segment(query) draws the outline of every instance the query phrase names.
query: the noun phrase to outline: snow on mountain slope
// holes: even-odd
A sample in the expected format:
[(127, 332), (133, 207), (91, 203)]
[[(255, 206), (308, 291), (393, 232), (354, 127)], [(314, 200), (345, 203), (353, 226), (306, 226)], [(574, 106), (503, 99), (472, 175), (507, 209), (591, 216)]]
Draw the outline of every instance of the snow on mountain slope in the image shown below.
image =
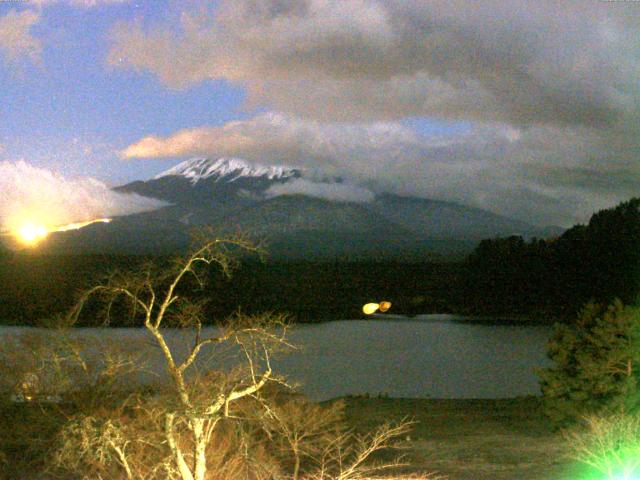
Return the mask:
[(247, 177), (266, 177), (271, 180), (276, 179), (286, 179), (295, 176), (300, 170), (283, 166), (267, 166), (259, 164), (251, 164), (241, 159), (233, 158), (221, 158), (217, 159), (199, 158), (195, 158), (183, 162), (155, 176), (154, 179), (171, 176), (179, 176), (187, 178), (194, 184), (198, 183), (200, 180), (212, 177), (217, 177), (216, 182), (224, 177), (226, 182), (232, 182), (240, 178)]

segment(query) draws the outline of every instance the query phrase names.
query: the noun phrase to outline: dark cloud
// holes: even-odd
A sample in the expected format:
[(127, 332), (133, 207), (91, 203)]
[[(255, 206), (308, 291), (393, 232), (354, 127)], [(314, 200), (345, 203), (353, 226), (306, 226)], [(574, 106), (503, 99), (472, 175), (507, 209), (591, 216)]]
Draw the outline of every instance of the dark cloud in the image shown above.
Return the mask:
[(114, 30), (111, 62), (152, 71), (169, 84), (179, 88), (205, 79), (221, 78), (242, 83), (248, 89), (250, 101), (301, 116), (330, 120), (353, 120), (388, 119), (416, 115), (496, 121), (524, 125), (542, 123), (600, 126), (613, 124), (637, 113), (640, 102), (637, 81), (640, 75), (640, 45), (633, 40), (638, 32), (640, 9), (631, 2), (484, 0), (475, 2), (460, 1), (362, 0), (227, 0), (212, 15), (184, 16), (180, 30), (161, 27), (145, 31), (138, 25), (122, 25)]

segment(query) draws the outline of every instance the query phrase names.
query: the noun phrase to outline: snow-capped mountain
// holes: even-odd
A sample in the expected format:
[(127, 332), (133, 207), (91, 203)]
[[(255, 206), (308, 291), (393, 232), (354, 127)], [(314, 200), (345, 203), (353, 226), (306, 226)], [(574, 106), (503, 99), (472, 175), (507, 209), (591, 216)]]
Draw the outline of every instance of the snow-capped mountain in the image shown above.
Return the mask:
[(284, 166), (267, 166), (235, 158), (194, 158), (183, 162), (167, 170), (160, 173), (150, 180), (134, 182), (115, 189), (120, 191), (137, 193), (146, 196), (163, 199), (176, 205), (200, 208), (214, 209), (220, 214), (221, 209), (231, 206), (244, 205), (254, 200), (263, 198), (267, 189), (276, 184), (281, 184), (302, 175), (301, 170)]
[(251, 164), (244, 160), (235, 158), (221, 158), (217, 159), (199, 158), (194, 158), (183, 162), (155, 176), (155, 180), (165, 177), (177, 176), (189, 179), (193, 185), (204, 179), (213, 178), (217, 181), (223, 180), (227, 182), (232, 182), (242, 178), (253, 177), (257, 178), (261, 177), (265, 177), (270, 180), (285, 179), (297, 176), (301, 170), (283, 166), (267, 166), (255, 163)]
[[(197, 158), (182, 162), (146, 181), (137, 181), (115, 189), (124, 192), (130, 192), (167, 201), (170, 206), (148, 213), (117, 218), (106, 228), (95, 227), (59, 236), (59, 246), (50, 245), (59, 251), (86, 251), (89, 245), (92, 252), (125, 252), (129, 253), (170, 252), (185, 248), (190, 242), (190, 230), (207, 224), (223, 235), (240, 231), (267, 241), (269, 251), (275, 258), (292, 259), (335, 259), (344, 258), (407, 259), (426, 258), (435, 254), (447, 255), (468, 253), (480, 239), (519, 234), (544, 238), (550, 233), (523, 222), (482, 210), (448, 202), (389, 194), (381, 194), (366, 202), (334, 201), (298, 193), (273, 195), (273, 190), (290, 191), (276, 187), (301, 178), (302, 170), (290, 167), (261, 165), (234, 158)], [(326, 179), (327, 184), (338, 180)]]

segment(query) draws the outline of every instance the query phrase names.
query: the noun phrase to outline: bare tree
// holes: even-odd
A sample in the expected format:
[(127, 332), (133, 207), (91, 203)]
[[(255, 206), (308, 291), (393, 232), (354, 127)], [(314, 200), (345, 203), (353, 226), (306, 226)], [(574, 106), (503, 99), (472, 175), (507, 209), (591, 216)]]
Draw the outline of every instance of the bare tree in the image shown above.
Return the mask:
[(107, 337), (96, 335), (86, 335), (66, 330), (27, 329), (21, 332), (3, 334), (0, 346), (0, 406), (3, 410), (0, 414), (5, 420), (2, 424), (2, 445), (8, 455), (0, 463), (0, 472), (4, 472), (7, 478), (28, 478), (27, 470), (43, 475), (52, 466), (49, 454), (52, 446), (56, 445), (58, 433), (70, 420), (69, 415), (80, 416), (80, 412), (99, 412), (103, 406), (119, 404), (127, 395), (126, 390), (144, 362), (141, 357), (142, 353), (135, 342), (121, 343), (112, 341)]
[(98, 403), (105, 403), (108, 398), (115, 394), (120, 396), (145, 363), (144, 352), (134, 340), (122, 344), (102, 335), (75, 335), (67, 329), (43, 329), (3, 335), (0, 344), (0, 393), (15, 403), (44, 402), (52, 405), (61, 402), (64, 396), (65, 401), (81, 404), (85, 410), (90, 410)]
[(386, 422), (371, 432), (359, 434), (347, 426), (344, 413), (345, 403), (341, 401), (334, 401), (326, 405), (312, 403), (299, 395), (285, 395), (285, 399), (262, 398), (264, 412), (260, 424), (267, 432), (274, 445), (282, 452), (282, 460), (291, 463), (291, 474), (285, 477), (292, 480), (360, 480), (377, 478), (385, 472), (389, 473), (388, 479), (430, 479), (443, 478), (432, 475), (422, 474), (411, 476), (401, 475), (399, 471), (408, 466), (403, 457), (392, 454), (389, 460), (374, 459), (378, 454), (385, 453), (389, 459), (388, 451), (400, 449), (397, 440), (409, 432), (414, 423), (406, 418), (396, 422)]
[[(284, 460), (292, 459), (292, 468), (291, 480), (298, 480), (304, 473), (315, 470), (320, 466), (323, 451), (337, 438), (343, 435), (346, 429), (344, 418), (344, 402), (336, 401), (327, 406), (311, 403), (301, 396), (291, 396), (285, 400), (277, 399), (270, 401), (262, 399), (264, 413), (260, 423)], [(304, 462), (310, 463), (306, 469)]]
[(408, 465), (402, 461), (402, 457), (395, 457), (392, 461), (371, 463), (371, 458), (375, 453), (394, 447), (394, 440), (408, 433), (414, 422), (404, 419), (396, 423), (386, 422), (373, 431), (363, 435), (358, 435), (348, 430), (338, 435), (329, 443), (325, 447), (320, 457), (321, 461), (320, 466), (313, 474), (308, 476), (308, 480), (358, 480), (366, 478), (372, 478), (384, 471), (395, 470)]
[[(115, 273), (85, 293), (69, 315), (66, 324), (73, 325), (87, 312), (89, 303), (99, 299), (107, 322), (114, 312), (123, 313), (123, 300), (130, 319), (140, 322), (159, 355), (169, 379), (148, 389), (134, 389), (103, 408), (94, 405), (71, 417), (60, 433), (58, 445), (52, 456), (53, 465), (67, 471), (86, 472), (86, 478), (206, 480), (360, 480), (403, 465), (397, 458), (375, 464), (370, 460), (408, 431), (412, 422), (387, 423), (370, 434), (358, 435), (344, 426), (341, 403), (322, 407), (290, 394), (279, 394), (289, 386), (273, 372), (271, 358), (279, 349), (287, 349), (285, 317), (278, 315), (249, 316), (237, 314), (215, 328), (203, 328), (205, 317), (204, 302), (188, 298), (193, 291), (204, 286), (207, 268), (215, 264), (227, 275), (232, 270), (234, 249), (258, 251), (249, 241), (239, 238), (204, 240), (198, 247), (165, 269), (149, 264), (134, 273)], [(106, 369), (104, 384), (115, 391), (123, 387), (115, 381), (117, 369)], [(78, 348), (71, 355), (80, 366), (86, 356)], [(187, 348), (176, 343), (175, 330), (182, 332)]]
[[(92, 288), (84, 294), (70, 315), (71, 322), (76, 322), (89, 299), (98, 296), (105, 301), (107, 318), (117, 300), (123, 299), (130, 305), (133, 319), (140, 318), (144, 327), (162, 354), (164, 366), (170, 377), (173, 397), (166, 401), (163, 417), (163, 431), (178, 477), (183, 480), (204, 480), (208, 469), (206, 452), (214, 431), (222, 419), (230, 416), (230, 405), (246, 397), (254, 396), (270, 382), (279, 381), (272, 371), (271, 354), (280, 346), (286, 345), (284, 317), (278, 315), (248, 316), (238, 315), (209, 334), (203, 334), (203, 303), (192, 301), (181, 294), (180, 286), (194, 280), (197, 287), (203, 287), (206, 274), (202, 267), (217, 265), (227, 275), (234, 265), (232, 248), (257, 252), (257, 248), (244, 238), (237, 238), (207, 240), (186, 256), (180, 259), (168, 271), (158, 271), (152, 264), (133, 274), (114, 274), (105, 283)], [(214, 371), (223, 365), (200, 365), (214, 347), (233, 344), (244, 360), (244, 368), (236, 368), (231, 375), (222, 375)], [(168, 341), (166, 327), (179, 327), (191, 333), (191, 339), (186, 354), (182, 355)], [(125, 471), (132, 472), (125, 459), (124, 444), (116, 446), (110, 433), (106, 441)], [(216, 375), (217, 382), (203, 381), (203, 376), (198, 374), (199, 366), (208, 371), (209, 379)]]

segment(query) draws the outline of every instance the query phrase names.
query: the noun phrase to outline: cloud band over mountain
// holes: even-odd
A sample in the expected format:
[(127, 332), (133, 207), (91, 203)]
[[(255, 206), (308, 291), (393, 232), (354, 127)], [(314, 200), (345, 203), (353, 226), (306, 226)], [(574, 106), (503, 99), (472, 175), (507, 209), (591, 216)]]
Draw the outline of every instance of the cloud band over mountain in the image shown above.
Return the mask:
[(219, 127), (205, 127), (181, 131), (166, 137), (148, 136), (126, 148), (122, 154), (128, 158), (153, 158), (203, 156), (217, 157), (230, 156), (273, 165), (288, 164), (321, 171), (330, 176), (339, 176), (368, 189), (457, 201), (540, 224), (551, 222), (566, 226), (585, 219), (592, 212), (635, 194), (639, 176), (636, 166), (638, 137), (621, 131), (618, 135), (580, 127), (533, 127), (517, 129), (502, 125), (481, 125), (467, 132), (445, 135), (421, 135), (399, 122), (367, 124), (330, 123), (299, 119), (280, 114), (264, 114), (248, 120), (231, 122)]
[(296, 178), (285, 183), (277, 184), (270, 187), (265, 193), (269, 197), (300, 194), (302, 195), (340, 202), (364, 203), (373, 201), (375, 197), (374, 193), (367, 189), (350, 184), (335, 182), (317, 182), (301, 178)]

